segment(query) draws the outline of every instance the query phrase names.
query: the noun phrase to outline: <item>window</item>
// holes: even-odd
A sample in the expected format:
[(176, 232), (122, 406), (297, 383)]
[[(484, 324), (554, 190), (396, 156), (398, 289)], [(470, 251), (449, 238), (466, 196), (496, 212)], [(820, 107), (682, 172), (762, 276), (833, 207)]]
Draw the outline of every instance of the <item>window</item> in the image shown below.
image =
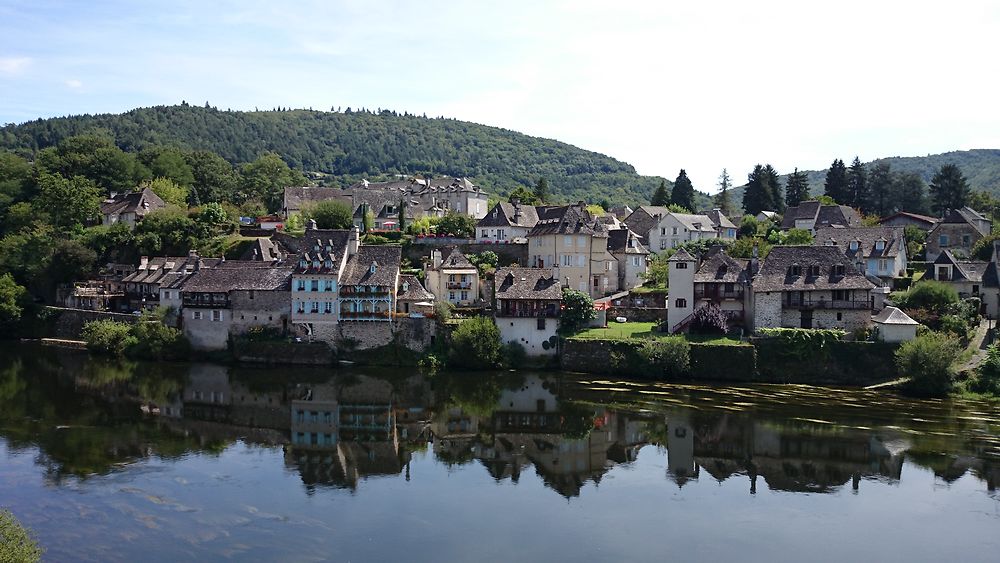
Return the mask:
[(582, 248), (586, 246), (586, 236), (580, 235), (582, 236), (578, 236), (577, 241), (578, 246)]
[(203, 318), (202, 313), (202, 311), (193, 311), (192, 314), (192, 319), (196, 320), (200, 320)]
[(324, 284), (324, 291), (330, 292), (334, 291), (334, 282), (331, 280), (326, 280)]
[(633, 256), (632, 259), (632, 265), (637, 267), (641, 266), (641, 257), (639, 256)]
[(461, 300), (463, 301), (467, 301), (468, 299), (469, 292), (464, 290), (462, 291), (461, 292)]
[(660, 249), (663, 250), (667, 248), (667, 241), (662, 239), (660, 241)]
[(676, 269), (680, 270), (681, 269), (688, 269), (688, 263), (684, 262), (677, 262), (676, 265)]
[(331, 314), (332, 312), (332, 303), (330, 302), (325, 302), (324, 305), (324, 314)]
[(328, 269), (331, 269), (333, 265), (332, 261), (328, 259), (324, 261), (324, 267)]
[(678, 229), (677, 227), (673, 227), (672, 229), (672, 233), (673, 235), (677, 235), (678, 233)]
[(580, 267), (584, 267), (585, 265), (585, 257), (583, 254), (579, 254), (578, 256), (577, 254), (577, 266)]
[(300, 260), (299, 266), (301, 269), (305, 269), (308, 268), (308, 261), (304, 259)]
[(725, 284), (724, 285), (724, 293), (730, 294), (735, 292), (735, 285), (732, 283), (727, 283)]
[(305, 291), (306, 287), (306, 285), (305, 280), (299, 279), (297, 282), (297, 290), (300, 291)]
[(820, 274), (820, 267), (817, 265), (810, 265), (808, 268), (808, 275), (811, 277), (818, 277)]
[(972, 293), (974, 294), (978, 294), (979, 292), (979, 285), (973, 285), (972, 288)]
[(488, 231), (486, 230), (482, 230), (481, 233), (481, 238), (488, 238)]
[(253, 300), (255, 296), (255, 291), (253, 290), (249, 290), (248, 294), (248, 298), (251, 300)]
[(320, 261), (317, 259), (312, 262), (312, 267), (315, 269), (319, 269), (320, 267)]
[(541, 317), (537, 318), (537, 329), (540, 330), (545, 330), (546, 326), (546, 320), (544, 317)]
[(836, 301), (847, 301), (849, 296), (847, 290), (833, 290), (832, 295), (832, 299)]
[(936, 279), (939, 281), (948, 281), (950, 276), (949, 277), (949, 272), (950, 268), (947, 266), (938, 266), (936, 270)]
[(842, 264), (838, 264), (833, 266), (833, 274), (836, 276), (844, 276), (846, 271), (846, 267)]
[(566, 254), (562, 255), (562, 265), (565, 266), (572, 266), (573, 262), (573, 255), (569, 254)]
[(888, 260), (884, 259), (880, 259), (879, 261), (878, 259), (878, 269), (880, 272), (884, 272), (888, 270)]
[(801, 276), (801, 266), (797, 264), (794, 264), (790, 266), (789, 265), (787, 273), (788, 275), (793, 277), (797, 276)]
[(875, 242), (875, 250), (879, 251), (883, 251), (885, 248), (885, 241), (880, 240)]
[(970, 235), (962, 235), (962, 242), (963, 246), (969, 246), (971, 243), (971, 239)]
[(311, 302), (311, 306), (310, 311), (312, 313), (318, 313), (319, 311), (319, 302)]
[(659, 230), (662, 231), (659, 233), (663, 236), (667, 235), (666, 234), (666, 229), (667, 228), (663, 227)]
[(319, 291), (319, 281), (317, 280), (311, 280), (310, 283), (310, 291), (316, 292)]
[(855, 240), (850, 242), (849, 247), (851, 251), (857, 251), (859, 247), (859, 242)]
[(298, 302), (297, 303), (297, 312), (301, 314), (305, 312), (305, 303), (301, 301), (300, 301)]
[(565, 246), (573, 246), (573, 238), (571, 235), (567, 235), (565, 236), (564, 237), (564, 242)]
[(838, 312), (836, 316), (838, 322), (842, 320), (842, 313), (840, 312)]
[(948, 246), (949, 242), (949, 240), (948, 235), (940, 235), (939, 238), (939, 245), (942, 246)]
[(675, 307), (680, 308), (684, 308), (687, 306), (686, 299), (682, 298), (678, 298), (675, 302)]
[(212, 313), (212, 321), (221, 321), (223, 320), (223, 316), (222, 311), (217, 310), (213, 310)]
[(450, 291), (449, 294), (449, 299), (450, 301), (454, 301), (456, 297), (455, 297), (456, 295), (454, 291)]

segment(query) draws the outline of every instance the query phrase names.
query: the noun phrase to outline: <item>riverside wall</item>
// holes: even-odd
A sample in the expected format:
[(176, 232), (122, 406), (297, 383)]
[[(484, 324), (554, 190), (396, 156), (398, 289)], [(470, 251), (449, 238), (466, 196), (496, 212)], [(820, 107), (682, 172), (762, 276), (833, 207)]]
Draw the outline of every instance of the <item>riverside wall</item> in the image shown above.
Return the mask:
[(129, 314), (56, 307), (45, 307), (46, 315), (46, 325), (43, 329), (44, 333), (39, 336), (63, 339), (79, 340), (84, 325), (89, 322), (99, 320), (110, 320), (132, 324), (137, 322), (140, 317)]

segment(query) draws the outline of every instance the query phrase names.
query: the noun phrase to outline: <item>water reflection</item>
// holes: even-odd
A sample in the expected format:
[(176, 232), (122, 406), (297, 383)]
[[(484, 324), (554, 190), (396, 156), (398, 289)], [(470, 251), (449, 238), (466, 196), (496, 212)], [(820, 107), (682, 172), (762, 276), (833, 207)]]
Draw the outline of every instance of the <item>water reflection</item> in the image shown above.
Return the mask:
[(115, 472), (142, 458), (172, 459), (191, 452), (218, 454), (237, 441), (282, 449), (285, 467), (297, 473), (308, 492), (327, 487), (357, 490), (365, 480), (388, 475), (411, 479), (410, 463), (415, 452), (428, 452), (444, 466), (480, 465), (495, 481), (516, 483), (532, 468), (548, 488), (569, 499), (582, 495), (588, 484), (598, 485), (613, 467), (634, 465), (640, 454), (661, 457), (664, 481), (680, 488), (701, 480), (745, 480), (747, 494), (756, 494), (762, 480), (770, 491), (829, 493), (843, 489), (864, 490), (863, 482), (896, 484), (904, 478), (904, 461), (930, 469), (946, 484), (970, 473), (992, 494), (1000, 477), (998, 418), (988, 405), (955, 401), (916, 402), (866, 392), (795, 387), (707, 387), (587, 381), (535, 374), (442, 374), (427, 378), (417, 373), (307, 369), (254, 369), (205, 364), (184, 365), (119, 363), (90, 360), (85, 355), (20, 348), (8, 351), (0, 372), (0, 435), (13, 451), (37, 446), (46, 479), (53, 484)]

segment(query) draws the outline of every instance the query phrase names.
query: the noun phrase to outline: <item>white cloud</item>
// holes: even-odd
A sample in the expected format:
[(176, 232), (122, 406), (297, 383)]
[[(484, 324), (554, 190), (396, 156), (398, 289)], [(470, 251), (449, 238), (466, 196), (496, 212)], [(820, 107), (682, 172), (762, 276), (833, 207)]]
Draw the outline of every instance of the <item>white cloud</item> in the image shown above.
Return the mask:
[(0, 74), (8, 74), (12, 75), (20, 73), (32, 63), (32, 59), (27, 57), (0, 57)]
[(83, 86), (83, 82), (77, 79), (70, 79), (65, 81), (65, 85), (69, 88), (73, 90), (80, 90)]

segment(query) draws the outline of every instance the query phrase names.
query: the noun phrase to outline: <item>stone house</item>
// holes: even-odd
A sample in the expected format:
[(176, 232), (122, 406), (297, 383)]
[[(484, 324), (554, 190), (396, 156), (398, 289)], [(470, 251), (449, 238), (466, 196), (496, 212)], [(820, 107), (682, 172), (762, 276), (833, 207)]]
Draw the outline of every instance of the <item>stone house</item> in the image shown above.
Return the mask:
[(680, 246), (688, 242), (710, 239), (736, 240), (737, 227), (720, 212), (715, 214), (720, 223), (716, 223), (709, 215), (686, 214), (671, 212), (668, 207), (648, 206), (641, 206), (624, 221), (632, 231), (640, 235), (650, 251), (656, 252)]
[(349, 230), (317, 229), (314, 221), (310, 221), (303, 237), (296, 241), (297, 263), (291, 282), (291, 321), (309, 335), (313, 334), (317, 325), (335, 325), (339, 322), (341, 278), (349, 257), (358, 252), (360, 245), (360, 236), (357, 228)]
[(554, 355), (556, 351), (558, 322), (562, 296), (562, 287), (550, 269), (537, 268), (505, 267), (497, 270), (495, 274), (494, 306), (495, 320), (504, 343), (519, 342), (530, 356)]
[(998, 250), (1000, 250), (1000, 241), (995, 241), (991, 261), (967, 260), (958, 258), (949, 250), (942, 251), (934, 261), (928, 264), (923, 280), (933, 280), (948, 284), (956, 290), (961, 298), (979, 297), (982, 301), (985, 314), (994, 318), (1000, 317), (1000, 267), (998, 267)]
[(616, 262), (614, 269), (617, 275), (617, 291), (626, 291), (642, 285), (648, 265), (649, 250), (640, 241), (640, 236), (626, 228), (608, 231), (608, 252), (615, 258)]
[(401, 256), (401, 247), (397, 245), (384, 245), (372, 246), (362, 245), (357, 253), (349, 257), (341, 278), (340, 297), (340, 322), (350, 321), (365, 322), (391, 322), (395, 306), (396, 293), (399, 283)]
[(594, 298), (601, 297), (616, 290), (618, 276), (614, 269), (618, 261), (608, 252), (608, 232), (605, 226), (588, 212), (582, 202), (576, 205), (543, 208), (539, 208), (539, 220), (528, 234), (528, 249), (529, 263), (533, 268), (550, 269), (563, 286), (584, 292)]
[(431, 252), (430, 261), (426, 263), (424, 268), (426, 288), (440, 301), (446, 302), (456, 306), (471, 306), (479, 299), (480, 279), (478, 268), (469, 261), (459, 248), (452, 246), (442, 250), (436, 249)]
[(221, 260), (217, 258), (201, 258), (193, 249), (186, 257), (141, 257), (138, 268), (133, 272), (123, 277), (119, 285), (124, 292), (126, 306), (129, 311), (151, 311), (162, 305), (179, 310), (181, 306), (180, 286), (194, 272), (199, 260), (203, 266), (213, 267)]
[(222, 260), (213, 267), (196, 265), (193, 273), (181, 286), (183, 311), (182, 328), (195, 350), (221, 350), (227, 348), (230, 336), (244, 335), (250, 328), (263, 327), (285, 333), (288, 329), (291, 306), (291, 278), (296, 264), (290, 261), (263, 262)]
[(797, 206), (787, 207), (782, 218), (781, 230), (800, 229), (806, 230), (815, 235), (818, 228), (835, 226), (846, 227), (853, 227), (862, 226), (861, 218), (857, 211), (846, 205), (824, 205), (817, 201), (803, 201)]
[(400, 275), (396, 301), (396, 312), (401, 314), (412, 315), (425, 315), (433, 312), (434, 306), (435, 296), (426, 290), (416, 275), (406, 275)]
[(738, 227), (731, 219), (724, 214), (720, 208), (715, 208), (704, 214), (709, 217), (715, 227), (718, 234), (718, 238), (730, 241), (735, 241), (737, 237)]
[(907, 267), (906, 244), (903, 227), (886, 227), (825, 227), (817, 229), (814, 245), (835, 246), (841, 249), (864, 273), (888, 280), (895, 278), (905, 277)]
[(753, 315), (752, 330), (775, 327), (798, 328), (840, 328), (850, 332), (870, 325), (872, 305), (870, 293), (875, 286), (836, 246), (775, 246), (770, 252), (751, 281)]
[(991, 222), (976, 211), (968, 207), (960, 209), (949, 210), (941, 220), (930, 230), (926, 244), (926, 256), (929, 261), (936, 259), (941, 252), (948, 250), (957, 256), (964, 258), (970, 257), (972, 248), (979, 239), (990, 234), (991, 230)]
[(511, 202), (499, 202), (483, 217), (479, 220), (476, 226), (476, 243), (521, 243), (526, 242), (526, 238), (531, 228), (535, 226), (539, 218), (535, 206), (523, 205), (516, 201)]
[(102, 218), (102, 225), (110, 226), (116, 223), (126, 223), (131, 229), (148, 214), (154, 211), (166, 208), (166, 203), (148, 187), (138, 192), (114, 194), (99, 205)]
[(730, 256), (719, 247), (714, 247), (708, 251), (695, 271), (693, 280), (695, 309), (710, 304), (716, 304), (728, 316), (731, 326), (746, 326), (744, 315), (749, 297), (747, 290), (751, 281), (750, 261), (736, 259)]

